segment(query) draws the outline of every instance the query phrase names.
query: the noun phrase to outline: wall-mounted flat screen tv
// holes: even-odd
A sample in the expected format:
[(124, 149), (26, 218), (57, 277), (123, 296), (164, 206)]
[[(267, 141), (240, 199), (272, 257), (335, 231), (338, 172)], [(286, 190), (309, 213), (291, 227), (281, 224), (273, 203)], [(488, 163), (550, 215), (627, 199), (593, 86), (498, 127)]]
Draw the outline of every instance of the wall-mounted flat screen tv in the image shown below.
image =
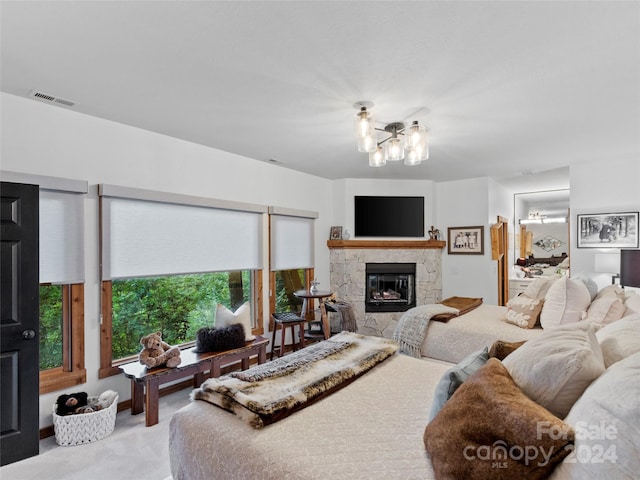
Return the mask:
[(355, 237), (424, 237), (424, 197), (420, 196), (354, 196), (355, 232)]

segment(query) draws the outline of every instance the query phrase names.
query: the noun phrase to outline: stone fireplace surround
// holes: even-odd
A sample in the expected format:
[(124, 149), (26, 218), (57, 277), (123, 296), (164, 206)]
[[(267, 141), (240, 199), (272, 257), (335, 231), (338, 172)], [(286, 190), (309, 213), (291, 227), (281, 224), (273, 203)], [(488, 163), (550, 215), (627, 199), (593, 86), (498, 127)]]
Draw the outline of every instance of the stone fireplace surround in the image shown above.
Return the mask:
[(366, 263), (416, 263), (416, 302), (417, 306), (442, 301), (442, 251), (447, 242), (432, 240), (395, 240), (391, 241), (377, 240), (331, 240), (326, 243), (330, 250), (330, 290), (335, 293), (336, 299), (351, 304), (358, 323), (358, 333), (391, 338), (399, 319), (404, 312), (365, 312), (365, 296), (366, 284), (365, 271)]

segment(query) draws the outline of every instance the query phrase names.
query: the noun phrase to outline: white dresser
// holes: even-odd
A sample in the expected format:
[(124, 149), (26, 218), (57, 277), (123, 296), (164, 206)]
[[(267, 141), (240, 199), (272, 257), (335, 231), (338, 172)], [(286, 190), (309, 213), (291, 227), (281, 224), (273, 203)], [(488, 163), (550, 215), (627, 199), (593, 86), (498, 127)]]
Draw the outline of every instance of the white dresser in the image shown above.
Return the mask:
[(509, 278), (509, 300), (515, 297), (521, 293), (523, 293), (528, 286), (535, 278)]

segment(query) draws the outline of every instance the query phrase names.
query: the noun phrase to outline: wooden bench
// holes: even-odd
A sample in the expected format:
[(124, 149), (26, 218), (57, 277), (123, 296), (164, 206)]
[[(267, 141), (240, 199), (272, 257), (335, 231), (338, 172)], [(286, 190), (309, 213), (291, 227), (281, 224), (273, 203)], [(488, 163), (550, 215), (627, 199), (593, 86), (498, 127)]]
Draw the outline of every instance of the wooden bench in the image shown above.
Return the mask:
[(160, 367), (149, 369), (137, 361), (118, 366), (125, 376), (131, 380), (131, 414), (135, 415), (145, 411), (146, 426), (153, 426), (159, 422), (159, 385), (193, 375), (194, 387), (200, 386), (204, 380), (207, 372), (209, 377), (220, 377), (222, 367), (240, 361), (242, 370), (248, 369), (251, 356), (257, 356), (258, 365), (266, 362), (266, 350), (269, 340), (261, 336), (257, 336), (255, 340), (240, 348), (219, 352), (196, 353), (193, 347), (181, 351), (182, 364), (175, 368)]

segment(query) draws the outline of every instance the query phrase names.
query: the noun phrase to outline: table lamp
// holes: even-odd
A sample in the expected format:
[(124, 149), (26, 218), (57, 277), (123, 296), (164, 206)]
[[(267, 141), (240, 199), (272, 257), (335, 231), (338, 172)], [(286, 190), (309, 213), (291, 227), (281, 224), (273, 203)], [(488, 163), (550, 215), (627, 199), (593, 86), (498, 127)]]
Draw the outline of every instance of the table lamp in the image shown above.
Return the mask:
[(615, 279), (620, 278), (618, 273), (620, 270), (621, 257), (619, 253), (595, 253), (594, 256), (594, 271), (598, 273), (605, 273), (612, 274), (612, 284), (615, 284)]

